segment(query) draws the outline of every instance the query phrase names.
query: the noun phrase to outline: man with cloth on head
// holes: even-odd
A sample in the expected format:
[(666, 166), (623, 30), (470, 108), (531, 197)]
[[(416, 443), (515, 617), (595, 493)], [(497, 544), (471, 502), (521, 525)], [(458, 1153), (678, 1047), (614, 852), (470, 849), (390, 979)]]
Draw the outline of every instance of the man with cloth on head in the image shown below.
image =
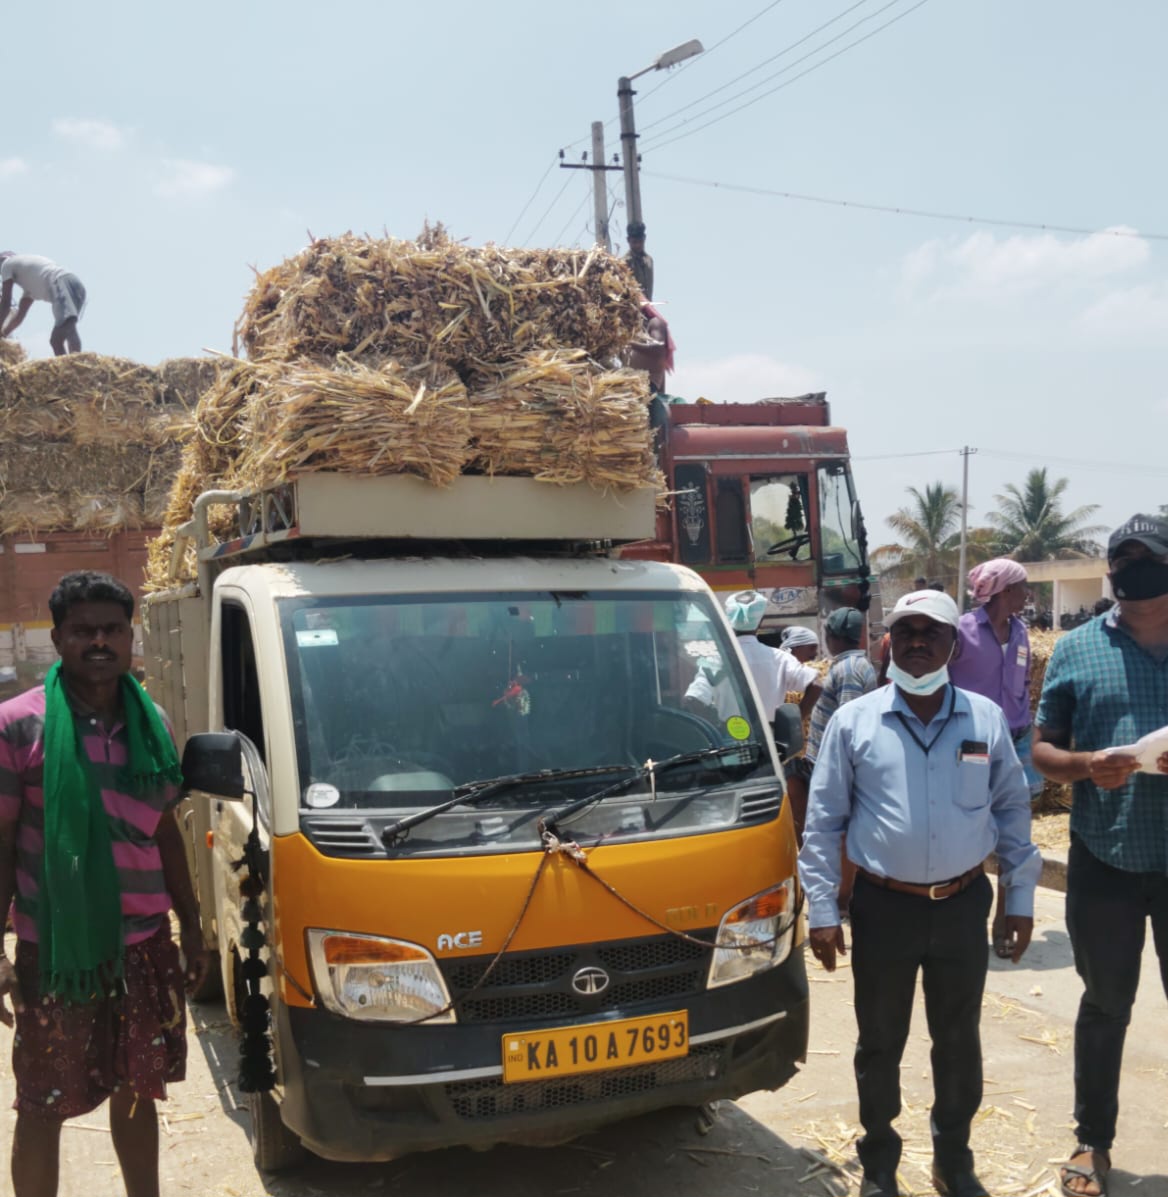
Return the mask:
[[(0, 254), (0, 338), (10, 335), (21, 324), (35, 300), (51, 303), (54, 323), (49, 342), (56, 356), (80, 352), (82, 344), (76, 326), (86, 304), (86, 290), (77, 276), (44, 257), (5, 251)], [(21, 286), (22, 294), (15, 314), (10, 321), (14, 284)]]
[[(782, 631), (780, 642), (780, 693), (802, 693), (800, 713), (804, 721), (808, 720), (822, 691), (818, 673), (810, 664), (820, 653), (819, 639), (813, 631), (800, 625), (790, 625)], [(804, 753), (785, 762), (784, 771), (796, 834), (801, 842), (807, 804), (808, 785), (812, 764)]]
[[(183, 1079), (186, 1061), (184, 988), (200, 985), (209, 967), (182, 838), (174, 813), (182, 777), (174, 742), (161, 713), (131, 674), (133, 595), (110, 575), (84, 571), (63, 576), (49, 599), (53, 643), (60, 657), (42, 684), (0, 705), (0, 910), (15, 898), (16, 960), (0, 955), (0, 1022), (14, 1027), (13, 1063), (16, 1091), (12, 1168), (14, 1197), (53, 1197), (58, 1187), (60, 1134), (64, 1120), (88, 1113), (109, 1098), (110, 1133), (129, 1197), (157, 1197), (160, 1188), (156, 1099), (165, 1098), (167, 1081)], [(173, 905), (179, 918), (185, 974), (171, 936), (168, 914)]]
[(1168, 994), (1168, 754), (1152, 747), (1146, 758), (1118, 750), (1168, 726), (1168, 520), (1138, 513), (1113, 532), (1108, 543), (1109, 578), (1118, 605), (1060, 637), (1049, 661), (1036, 717), (1034, 763), (1051, 780), (1074, 784), (1066, 891), (1066, 923), (1083, 992), (1075, 1025), (1074, 1106), (1076, 1145), (1062, 1171), (1062, 1191), (1072, 1197), (1105, 1195), (1118, 1114), (1118, 1095), (1125, 1037), (1138, 987), (1147, 923), (1151, 921), (1162, 986)]
[[(988, 697), (1003, 709), (1016, 751), (1023, 766), (1032, 799), (1042, 792), (1043, 780), (1033, 767), (1031, 749), (1031, 718), (1030, 699), (1031, 655), (1028, 629), (1019, 616), (1030, 597), (1026, 572), (1019, 563), (1003, 556), (978, 565), (968, 573), (968, 592), (977, 606), (960, 617), (958, 651), (949, 669), (953, 685)], [(1005, 932), (1004, 894), (999, 894), (993, 925), (994, 952), (1003, 959), (1010, 955)]]
[(861, 1197), (895, 1197), (899, 1192), (896, 1176), (903, 1142), (892, 1126), (900, 1111), (900, 1064), (909, 1031), (917, 973), (922, 975), (934, 1084), (931, 1118), (934, 1185), (943, 1196), (985, 1197), (969, 1146), (971, 1124), (983, 1097), (979, 1018), (988, 964), (987, 921), (993, 896), (982, 862), (994, 850), (1000, 859), (1013, 961), (1020, 960), (1030, 941), (1040, 858), (1030, 839), (1030, 795), (1002, 713), (994, 702), (951, 685), (948, 670), (957, 639), (958, 611), (952, 598), (928, 588), (902, 596), (885, 620), (891, 635), (890, 685), (871, 691), (837, 710), (826, 727), (816, 758), (799, 869), (809, 906), (809, 947), (826, 970), (833, 971), (846, 946), (838, 908), (842, 844), (858, 871), (851, 903), (853, 996), (859, 1035), (854, 1060), (863, 1135), (856, 1146), (864, 1172)]

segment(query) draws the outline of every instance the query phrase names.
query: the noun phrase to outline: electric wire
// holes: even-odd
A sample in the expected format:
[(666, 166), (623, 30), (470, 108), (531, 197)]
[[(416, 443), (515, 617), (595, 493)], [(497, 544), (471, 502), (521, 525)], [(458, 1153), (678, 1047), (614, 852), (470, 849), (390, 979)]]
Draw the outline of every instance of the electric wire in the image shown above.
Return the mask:
[[(913, 5), (854, 41), (845, 45), (822, 60), (813, 64), (803, 71), (735, 108), (691, 129), (679, 132), (673, 138), (667, 135), (675, 130), (666, 130), (657, 136), (665, 139), (655, 141), (642, 148), (642, 152), (652, 149), (661, 149), (704, 130), (748, 108), (827, 65), (842, 55), (864, 43), (923, 7), (930, 0), (918, 0)], [(674, 129), (680, 129), (689, 122), (682, 122)], [(700, 119), (700, 115), (689, 120)], [(721, 104), (714, 107), (725, 106)]]
[[(711, 54), (779, 4), (784, 0), (773, 0), (749, 19), (694, 58), (666, 71), (665, 77), (658, 84), (642, 95), (642, 103), (699, 61), (704, 61)], [(576, 147), (589, 141), (589, 137), (582, 137), (572, 142), (567, 143), (562, 147), (565, 151)], [(619, 121), (619, 115), (609, 118), (605, 123), (605, 130)], [(867, 0), (860, 0), (861, 4)]]
[(866, 202), (700, 179), (660, 172), (642, 171), (641, 176), (698, 186), (858, 210), (961, 223), (1089, 236), (1127, 237), (1151, 241), (1168, 241), (1168, 233), (1148, 232), (1125, 228), (1092, 229), (1088, 227), (960, 214), (901, 206), (883, 205)]
[[(670, 120), (689, 109), (720, 93), (784, 56), (867, 2), (869, 0), (857, 0), (851, 6), (771, 56), (713, 90), (681, 107), (641, 126), (638, 132), (642, 134), (647, 130)], [(882, 8), (858, 21), (802, 58), (758, 82), (724, 103), (728, 103), (754, 90), (796, 66), (864, 23), (873, 19), (888, 8), (892, 7), (901, 0), (890, 0)], [(706, 110), (710, 112), (716, 110), (716, 106)], [(666, 136), (664, 132), (655, 136)]]
[(528, 245), (532, 244), (536, 234), (567, 189), (572, 180), (572, 173), (568, 172), (563, 184), (529, 234), (524, 243)]
[(556, 165), (557, 159), (553, 158), (531, 194), (502, 241), (504, 245), (509, 244), (512, 235), (535, 199), (547, 178)]
[(591, 195), (591, 188), (589, 190), (565, 222), (563, 227), (551, 243), (552, 247), (560, 245), (569, 228), (573, 225), (578, 218), (581, 211), (585, 208)]

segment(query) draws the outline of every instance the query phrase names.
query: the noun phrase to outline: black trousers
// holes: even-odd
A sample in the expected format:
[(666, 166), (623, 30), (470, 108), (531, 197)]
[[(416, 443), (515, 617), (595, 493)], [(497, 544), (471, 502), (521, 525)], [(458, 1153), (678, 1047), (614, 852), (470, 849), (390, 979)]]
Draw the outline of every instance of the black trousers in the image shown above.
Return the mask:
[(1122, 871), (1099, 861), (1078, 837), (1073, 837), (1068, 858), (1066, 919), (1077, 971), (1085, 986), (1075, 1026), (1075, 1106), (1077, 1141), (1101, 1150), (1111, 1148), (1116, 1130), (1121, 1063), (1127, 1028), (1138, 987), (1147, 923), (1150, 917), (1160, 967), (1161, 981), (1168, 995), (1168, 875)]
[(859, 1036), (854, 1060), (863, 1135), (856, 1147), (866, 1174), (894, 1174), (900, 1160), (902, 1140), (892, 1126), (901, 1109), (899, 1068), (910, 1027), (917, 974), (921, 973), (930, 1038), (934, 1093), (931, 1121), (934, 1157), (945, 1172), (973, 1168), (969, 1142), (971, 1122), (980, 1105), (983, 1089), (980, 1035), (980, 1012), (988, 964), (988, 919), (992, 903), (992, 886), (983, 875), (958, 895), (938, 901), (883, 889), (859, 876), (856, 881), (851, 904), (854, 1000)]

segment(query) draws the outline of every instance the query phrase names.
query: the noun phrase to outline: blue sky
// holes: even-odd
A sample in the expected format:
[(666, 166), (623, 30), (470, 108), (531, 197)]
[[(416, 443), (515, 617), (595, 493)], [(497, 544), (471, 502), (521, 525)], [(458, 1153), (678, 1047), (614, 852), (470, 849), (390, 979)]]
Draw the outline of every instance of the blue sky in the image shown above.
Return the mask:
[[(0, 247), (47, 255), (81, 275), (91, 295), (81, 330), (87, 347), (151, 362), (208, 348), (225, 349), (253, 273), (300, 249), (308, 237), (347, 230), (413, 236), (428, 217), (473, 242), (590, 243), (588, 173), (546, 168), (587, 148), (590, 121), (616, 117), (616, 79), (694, 36), (711, 49), (682, 68), (636, 80), (644, 210), (660, 300), (679, 344), (676, 393), (738, 400), (824, 388), (848, 433), (874, 542), (888, 539), (882, 518), (905, 500), (905, 485), (960, 481), (959, 447), (971, 444), (971, 519), (977, 523), (1005, 482), (1021, 483), (1030, 464), (1069, 478), (1068, 505), (1099, 503), (1105, 525), (1168, 501), (1168, 239), (1168, 170), (1162, 150), (1168, 7), (1158, 0), (925, 0), (745, 0), (725, 4), (501, 1), (497, 4), (208, 0), (198, 5), (64, 3), (8, 7), (3, 72), (8, 103), (0, 144)], [(1095, 230), (1095, 236), (890, 215), (678, 182), (677, 177), (870, 203)], [(32, 355), (48, 354), (49, 312), (38, 304), (18, 334)], [(773, 81), (710, 115), (726, 118), (701, 130), (703, 110), (772, 75)], [(615, 230), (625, 225), (621, 177), (612, 173)], [(779, 84), (790, 84), (736, 113), (729, 110)], [(618, 147), (615, 118), (606, 132), (609, 157)], [(716, 96), (700, 98), (759, 66)]]

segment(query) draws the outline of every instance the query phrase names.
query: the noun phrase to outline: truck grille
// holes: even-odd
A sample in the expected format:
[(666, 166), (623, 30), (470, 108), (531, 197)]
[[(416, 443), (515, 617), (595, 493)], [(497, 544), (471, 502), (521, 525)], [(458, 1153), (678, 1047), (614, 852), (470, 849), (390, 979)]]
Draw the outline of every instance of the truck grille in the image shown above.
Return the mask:
[[(710, 955), (706, 949), (673, 936), (667, 935), (599, 945), (582, 945), (559, 951), (509, 954), (503, 958), (477, 990), (490, 958), (440, 962), (461, 1023), (500, 1023), (592, 1017), (611, 1010), (634, 1011), (636, 1006), (685, 1001), (703, 991)], [(610, 978), (602, 994), (583, 996), (572, 989), (572, 978), (582, 967), (601, 967)], [(715, 931), (711, 929), (698, 935), (712, 940)]]
[(693, 1082), (717, 1078), (725, 1070), (725, 1045), (709, 1044), (694, 1047), (688, 1056), (673, 1060), (587, 1074), (506, 1085), (498, 1078), (453, 1083), (445, 1086), (446, 1095), (458, 1117), (466, 1121), (482, 1121), (560, 1108), (598, 1105), (613, 1100)]

